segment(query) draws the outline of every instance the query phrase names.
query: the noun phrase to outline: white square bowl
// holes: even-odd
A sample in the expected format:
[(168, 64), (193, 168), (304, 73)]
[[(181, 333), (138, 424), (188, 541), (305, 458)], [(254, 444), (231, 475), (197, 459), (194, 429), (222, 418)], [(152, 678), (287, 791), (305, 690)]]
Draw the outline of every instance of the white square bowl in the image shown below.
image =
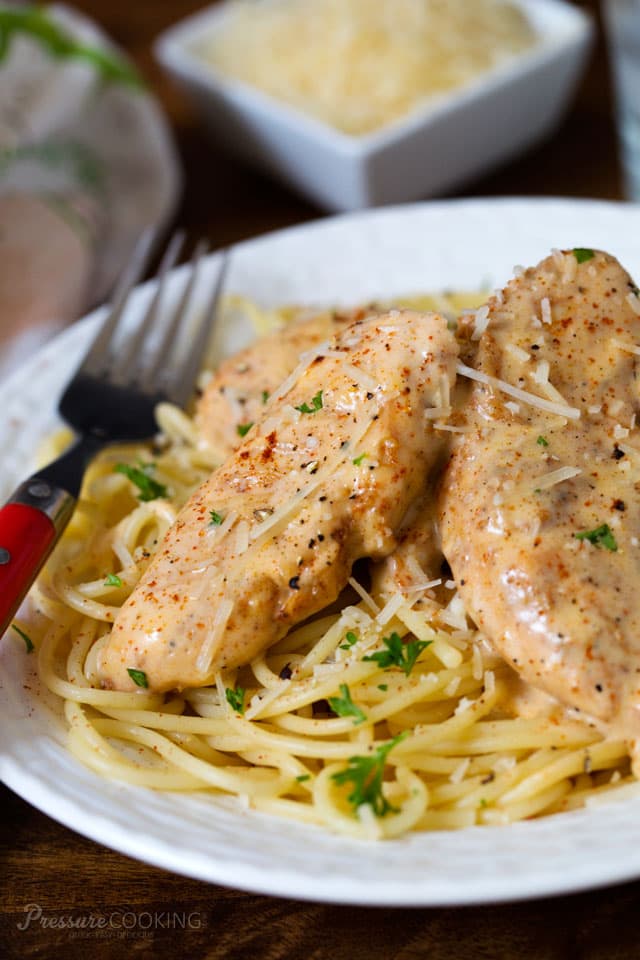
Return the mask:
[(402, 119), (364, 136), (350, 136), (248, 85), (226, 77), (205, 61), (198, 51), (204, 37), (218, 30), (228, 12), (228, 1), (214, 5), (172, 27), (158, 38), (155, 50), (159, 60), (194, 103), (214, 141), (269, 172), (329, 210), (351, 210), (439, 195), (522, 151), (546, 135), (560, 119), (574, 91), (589, 50), (593, 32), (591, 21), (582, 11), (561, 0), (516, 0), (540, 37), (532, 48), (481, 76), (467, 86), (430, 100)]

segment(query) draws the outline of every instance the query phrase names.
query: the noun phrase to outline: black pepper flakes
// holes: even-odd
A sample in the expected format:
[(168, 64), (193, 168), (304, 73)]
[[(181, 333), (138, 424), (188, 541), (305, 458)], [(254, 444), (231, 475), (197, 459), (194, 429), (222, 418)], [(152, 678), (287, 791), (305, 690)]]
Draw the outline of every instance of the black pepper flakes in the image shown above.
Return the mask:
[(295, 590), (300, 590), (299, 582), (300, 576), (295, 576), (289, 579), (289, 584), (290, 589)]

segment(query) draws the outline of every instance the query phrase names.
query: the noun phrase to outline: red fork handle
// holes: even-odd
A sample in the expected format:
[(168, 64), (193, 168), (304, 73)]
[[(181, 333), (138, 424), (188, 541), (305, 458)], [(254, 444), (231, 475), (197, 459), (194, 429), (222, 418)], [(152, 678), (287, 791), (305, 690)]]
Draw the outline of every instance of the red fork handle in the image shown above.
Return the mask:
[(6, 505), (0, 509), (0, 636), (5, 632), (29, 589), (69, 520), (75, 501), (68, 493), (35, 476), (20, 486)]

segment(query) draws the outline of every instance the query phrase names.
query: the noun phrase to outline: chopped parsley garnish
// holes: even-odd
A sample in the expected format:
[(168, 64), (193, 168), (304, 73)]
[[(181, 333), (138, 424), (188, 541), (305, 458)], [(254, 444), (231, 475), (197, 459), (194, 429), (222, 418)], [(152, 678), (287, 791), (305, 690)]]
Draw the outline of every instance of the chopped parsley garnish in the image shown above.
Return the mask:
[(366, 721), (366, 716), (360, 707), (353, 703), (348, 685), (341, 683), (340, 688), (341, 697), (329, 697), (328, 700), (329, 705), (334, 713), (341, 717), (353, 717), (355, 725)]
[(240, 437), (244, 437), (249, 431), (253, 425), (253, 422), (248, 422), (243, 424), (238, 424), (236, 428), (237, 432)]
[(234, 711), (241, 715), (245, 713), (245, 689), (241, 687), (234, 688), (236, 689), (228, 688), (225, 689), (225, 695), (228, 703)]
[(618, 547), (615, 537), (608, 524), (605, 523), (594, 529), (583, 531), (574, 534), (574, 537), (579, 540), (586, 540), (598, 547), (602, 546), (613, 552), (617, 551)]
[(574, 248), (572, 251), (576, 259), (579, 264), (587, 261), (595, 257), (594, 250), (587, 248)]
[(348, 802), (354, 806), (354, 813), (360, 806), (369, 805), (376, 816), (381, 817), (389, 813), (394, 813), (398, 810), (390, 804), (382, 792), (382, 788), (384, 769), (388, 754), (397, 744), (408, 735), (405, 731), (381, 746), (371, 754), (363, 756), (354, 756), (349, 758), (347, 768), (332, 775), (332, 779), (340, 786), (350, 783), (354, 788), (347, 798)]
[(33, 642), (29, 636), (20, 628), (14, 623), (11, 624), (13, 630), (21, 637), (25, 644), (27, 653), (31, 653), (35, 648)]
[(127, 668), (127, 672), (135, 684), (139, 687), (144, 688), (148, 688), (148, 680), (147, 676), (145, 672), (141, 670), (132, 668)]
[(405, 643), (395, 631), (388, 637), (383, 638), (383, 643), (386, 649), (363, 657), (363, 661), (374, 661), (383, 669), (392, 666), (396, 666), (402, 669), (407, 677), (410, 674), (421, 652), (429, 646), (432, 641), (424, 641), (416, 640)]
[(312, 414), (323, 408), (323, 391), (319, 390), (314, 396), (311, 401), (311, 406), (305, 402), (294, 408), (304, 414)]
[(298, 776), (295, 778), (297, 783), (302, 783), (307, 781), (311, 779), (311, 775), (309, 774), (305, 774)]
[(384, 683), (378, 685), (377, 688), (383, 692), (386, 692), (388, 689), (388, 684)]
[(543, 447), (547, 447), (549, 446), (549, 442), (544, 436), (540, 435), (537, 439), (536, 443), (541, 446)]
[(167, 487), (155, 480), (150, 474), (155, 468), (155, 463), (142, 463), (137, 467), (122, 463), (119, 463), (114, 467), (114, 471), (125, 475), (139, 490), (138, 499), (144, 502), (167, 496)]
[(345, 642), (340, 645), (340, 649), (347, 650), (354, 646), (354, 645), (358, 640), (358, 635), (353, 631), (348, 631), (345, 636)]
[(122, 587), (122, 580), (117, 574), (109, 573), (104, 583), (104, 586), (115, 587)]
[(263, 390), (261, 394), (262, 404), (266, 405), (270, 395), (268, 391), (267, 390)]
[(210, 510), (210, 525), (221, 525), (224, 518), (221, 514), (214, 510)]
[(360, 466), (367, 457), (369, 455), (366, 453), (362, 453), (357, 457), (353, 459), (352, 463), (357, 466)]

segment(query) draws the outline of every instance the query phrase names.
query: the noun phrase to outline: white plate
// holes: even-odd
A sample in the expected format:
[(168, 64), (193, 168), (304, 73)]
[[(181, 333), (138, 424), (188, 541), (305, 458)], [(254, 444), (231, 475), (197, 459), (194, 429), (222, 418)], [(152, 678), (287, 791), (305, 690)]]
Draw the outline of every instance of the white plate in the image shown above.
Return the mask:
[[(101, 843), (148, 862), (196, 878), (263, 893), (331, 902), (378, 905), (431, 905), (479, 903), (569, 892), (640, 876), (640, 799), (630, 799), (593, 810), (569, 813), (511, 826), (417, 835), (378, 844), (367, 844), (241, 809), (234, 799), (163, 794), (104, 781), (78, 764), (65, 750), (63, 726), (29, 671), (34, 664), (14, 636), (0, 642), (0, 776), (9, 787), (56, 820)], [(354, 303), (371, 297), (452, 287), (471, 288), (505, 282), (516, 263), (533, 264), (555, 247), (589, 246), (608, 249), (640, 277), (640, 207), (590, 202), (507, 200), (478, 200), (407, 206), (329, 219), (240, 244), (235, 250), (227, 288), (270, 304), (289, 301)], [(57, 393), (80, 354), (96, 321), (91, 319), (68, 330), (0, 388), (0, 444), (3, 451), (2, 482), (5, 493), (29, 467), (30, 453), (55, 422), (54, 408)]]

